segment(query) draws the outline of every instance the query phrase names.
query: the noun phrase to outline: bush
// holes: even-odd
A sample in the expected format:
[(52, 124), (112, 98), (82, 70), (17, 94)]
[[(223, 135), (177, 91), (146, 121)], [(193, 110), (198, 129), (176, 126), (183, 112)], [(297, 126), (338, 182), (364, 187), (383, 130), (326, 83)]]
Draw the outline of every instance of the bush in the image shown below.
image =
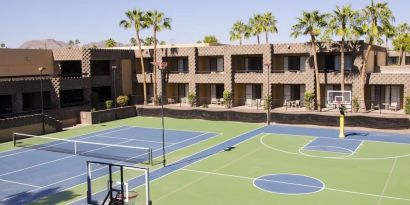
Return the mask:
[(187, 98), (188, 102), (192, 108), (196, 103), (197, 97), (195, 92), (189, 92)]
[(95, 112), (96, 110), (96, 108), (92, 107), (91, 110), (91, 112)]
[(127, 96), (118, 96), (116, 100), (118, 105), (118, 106), (122, 107), (128, 105), (129, 99), (129, 97)]
[(315, 96), (313, 92), (311, 91), (306, 91), (304, 95), (304, 104), (307, 110), (311, 111), (314, 110), (314, 102)]
[(410, 115), (410, 96), (407, 96), (405, 99), (405, 113), (409, 115)]
[(264, 100), (264, 109), (267, 110), (268, 110), (269, 106), (271, 106), (272, 100), (272, 96), (270, 95), (266, 95), (263, 100)]
[(224, 103), (226, 108), (231, 108), (232, 106), (232, 93), (229, 91), (224, 91), (223, 94)]
[(208, 104), (204, 104), (200, 107), (204, 108), (208, 108)]
[(353, 111), (356, 112), (358, 112), (360, 108), (360, 105), (357, 97), (353, 97), (352, 102)]
[(106, 110), (107, 109), (111, 109), (113, 106), (113, 100), (109, 100), (105, 101)]

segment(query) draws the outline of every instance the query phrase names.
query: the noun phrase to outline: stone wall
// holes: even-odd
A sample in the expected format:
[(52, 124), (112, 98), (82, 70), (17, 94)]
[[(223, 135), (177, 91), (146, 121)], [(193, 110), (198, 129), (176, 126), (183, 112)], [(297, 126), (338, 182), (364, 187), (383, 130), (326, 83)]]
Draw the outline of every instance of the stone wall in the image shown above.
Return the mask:
[(135, 106), (126, 106), (128, 107), (123, 107), (104, 110), (91, 112), (82, 112), (80, 113), (81, 123), (84, 124), (95, 124), (112, 121), (127, 118), (133, 117), (137, 116), (137, 111)]

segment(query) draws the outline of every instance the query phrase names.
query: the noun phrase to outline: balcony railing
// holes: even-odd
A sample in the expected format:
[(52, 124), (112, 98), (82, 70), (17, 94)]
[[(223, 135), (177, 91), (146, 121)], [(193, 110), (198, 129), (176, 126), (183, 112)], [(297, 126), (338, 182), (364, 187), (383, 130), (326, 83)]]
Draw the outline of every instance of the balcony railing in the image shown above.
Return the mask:
[(264, 71), (262, 70), (254, 70), (250, 69), (244, 70), (246, 69), (242, 69), (240, 70), (236, 70), (235, 73), (261, 73)]
[(197, 70), (196, 73), (199, 74), (213, 74), (220, 73), (224, 73), (224, 71), (218, 71), (212, 70), (214, 71), (208, 70)]
[[(40, 80), (41, 76), (39, 75), (21, 75), (17, 76), (0, 76), (0, 81), (13, 81), (30, 80)], [(80, 77), (88, 75), (88, 73), (64, 73), (62, 74), (46, 74), (42, 75), (42, 78), (45, 79), (60, 77), (60, 78), (71, 77)]]
[(190, 71), (188, 70), (168, 70), (167, 72), (171, 74), (176, 74), (180, 73), (181, 74), (187, 73)]

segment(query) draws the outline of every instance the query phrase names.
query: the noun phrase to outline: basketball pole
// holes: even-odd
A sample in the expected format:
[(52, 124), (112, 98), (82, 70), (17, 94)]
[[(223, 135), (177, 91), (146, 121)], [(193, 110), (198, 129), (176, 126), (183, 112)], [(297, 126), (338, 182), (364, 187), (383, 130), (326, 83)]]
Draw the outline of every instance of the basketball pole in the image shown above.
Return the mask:
[(339, 107), (340, 114), (339, 121), (339, 137), (340, 139), (344, 139), (345, 138), (345, 134), (344, 130), (345, 130), (344, 126), (345, 124), (345, 109), (343, 105), (342, 105), (340, 106)]

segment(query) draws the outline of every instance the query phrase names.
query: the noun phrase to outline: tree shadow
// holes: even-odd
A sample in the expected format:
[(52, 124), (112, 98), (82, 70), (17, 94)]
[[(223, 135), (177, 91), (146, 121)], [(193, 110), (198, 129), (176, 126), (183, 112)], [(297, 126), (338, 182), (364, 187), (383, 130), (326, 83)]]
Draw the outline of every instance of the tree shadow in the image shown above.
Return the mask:
[(27, 191), (23, 192), (7, 197), (8, 199), (0, 203), (5, 205), (28, 204), (36, 204), (40, 205), (47, 204), (55, 204), (63, 202), (67, 202), (72, 200), (82, 195), (77, 194), (73, 194), (75, 193), (71, 191), (65, 191), (59, 192), (59, 188), (55, 186), (55, 188), (46, 189), (36, 192), (31, 192)]

